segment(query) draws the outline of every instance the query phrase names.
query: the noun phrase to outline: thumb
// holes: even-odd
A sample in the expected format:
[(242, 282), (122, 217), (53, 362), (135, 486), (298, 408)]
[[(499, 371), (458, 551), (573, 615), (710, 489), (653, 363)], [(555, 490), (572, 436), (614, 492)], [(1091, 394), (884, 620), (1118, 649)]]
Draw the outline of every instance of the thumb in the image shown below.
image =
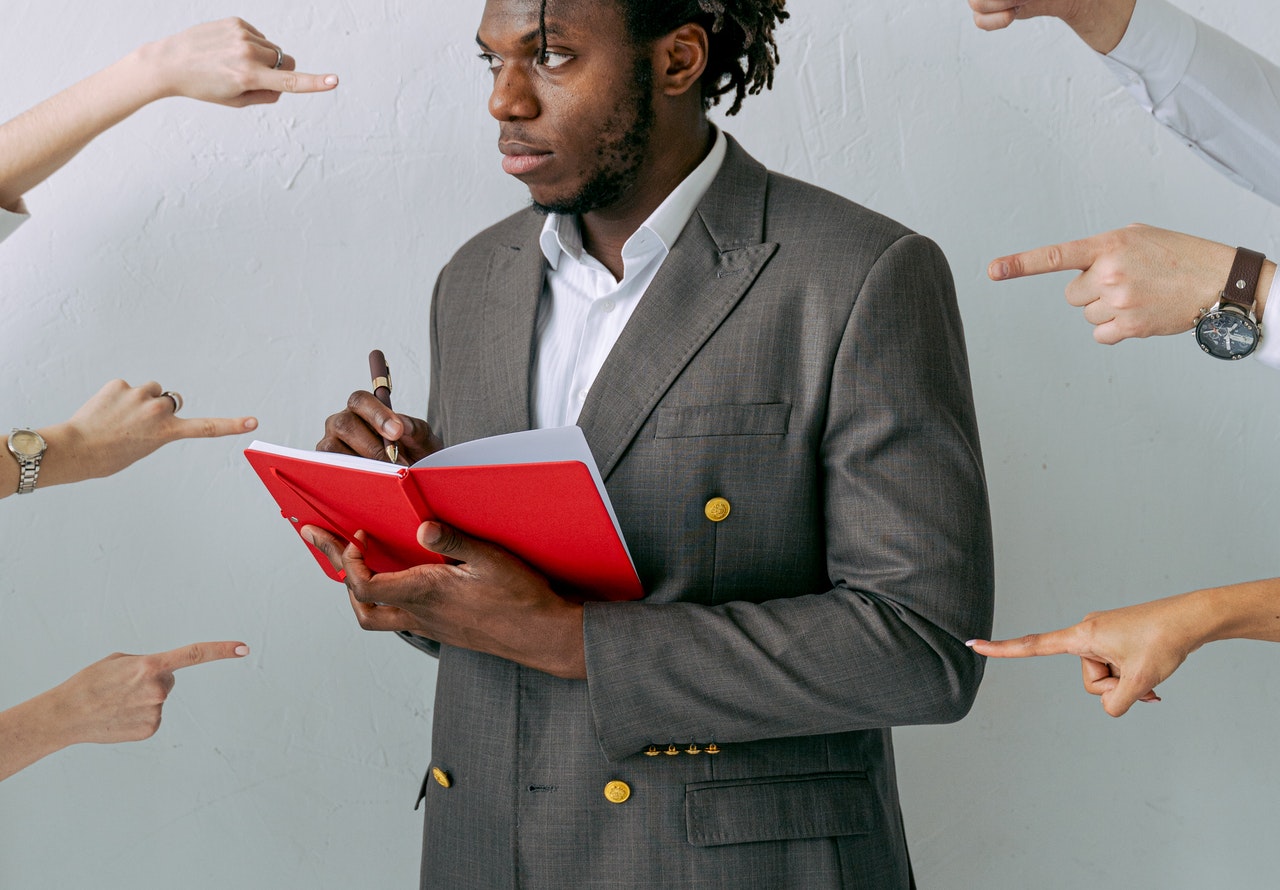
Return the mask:
[(426, 549), (457, 561), (467, 563), (474, 562), (480, 557), (480, 551), (472, 539), (451, 526), (428, 520), (420, 525), (417, 535), (418, 542)]
[(1154, 689), (1140, 679), (1131, 679), (1121, 676), (1114, 688), (1101, 694), (1101, 703), (1108, 714), (1113, 717), (1119, 717), (1124, 715), (1136, 701), (1157, 702), (1161, 700)]

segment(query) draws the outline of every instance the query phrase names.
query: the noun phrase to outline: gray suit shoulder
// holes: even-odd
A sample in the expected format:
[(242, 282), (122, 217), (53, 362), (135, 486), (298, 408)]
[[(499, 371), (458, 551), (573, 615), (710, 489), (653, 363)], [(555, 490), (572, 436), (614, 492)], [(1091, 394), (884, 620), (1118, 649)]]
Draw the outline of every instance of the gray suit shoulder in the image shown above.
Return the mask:
[(891, 218), (817, 186), (769, 171), (762, 240), (779, 245), (771, 264), (788, 279), (805, 282), (834, 299), (840, 294), (857, 293), (874, 269), (884, 261), (892, 269), (954, 301), (954, 289), (949, 264), (937, 243)]
[(765, 240), (786, 244), (798, 240), (835, 242), (848, 249), (852, 240), (877, 257), (891, 245), (904, 237), (914, 236), (926, 238), (896, 220), (823, 188), (773, 171), (769, 171)]

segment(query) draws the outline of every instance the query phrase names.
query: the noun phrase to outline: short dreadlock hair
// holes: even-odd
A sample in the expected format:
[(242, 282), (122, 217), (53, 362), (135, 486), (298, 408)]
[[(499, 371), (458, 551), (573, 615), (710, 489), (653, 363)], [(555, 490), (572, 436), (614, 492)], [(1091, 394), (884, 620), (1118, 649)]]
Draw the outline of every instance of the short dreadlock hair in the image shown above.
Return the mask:
[(708, 109), (719, 102), (721, 96), (733, 93), (733, 102), (726, 114), (737, 114), (747, 93), (754, 95), (772, 87), (774, 71), (779, 59), (773, 30), (790, 15), (784, 10), (785, 0), (617, 0), (622, 8), (630, 34), (637, 43), (648, 43), (688, 23), (703, 25), (709, 37), (708, 64), (701, 80), (704, 107)]
[[(733, 93), (733, 102), (726, 114), (733, 115), (739, 111), (746, 95), (759, 93), (773, 85), (773, 76), (779, 57), (774, 35), (775, 27), (790, 16), (784, 9), (786, 0), (615, 0), (622, 10), (630, 36), (636, 44), (649, 43), (685, 24), (694, 23), (702, 25), (709, 37), (708, 63), (701, 80), (703, 106), (708, 109), (719, 102), (721, 96)], [(545, 51), (545, 21), (547, 0), (542, 0), (540, 17)]]

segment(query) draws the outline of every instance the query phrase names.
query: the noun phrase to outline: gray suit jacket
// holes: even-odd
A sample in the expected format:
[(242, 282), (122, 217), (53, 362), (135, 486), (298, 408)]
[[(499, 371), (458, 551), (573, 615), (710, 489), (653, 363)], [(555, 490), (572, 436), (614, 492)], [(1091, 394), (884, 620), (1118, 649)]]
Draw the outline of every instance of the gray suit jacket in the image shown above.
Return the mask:
[[(911, 883), (894, 773), (889, 726), (957, 721), (970, 707), (983, 667), (962, 641), (990, 633), (992, 565), (989, 518), (961, 326), (947, 263), (934, 243), (875, 213), (812, 186), (768, 172), (731, 140), (725, 164), (635, 311), (589, 393), (579, 422), (598, 462), (648, 596), (635, 603), (589, 603), (584, 612), (588, 681), (564, 681), (492, 656), (417, 641), (440, 658), (431, 756), (437, 781), (427, 780), (422, 886), (437, 888), (897, 888)], [(545, 262), (537, 244), (542, 218), (525, 209), (470, 240), (442, 271), (432, 304), (430, 421), (448, 444), (530, 427), (530, 356)], [(724, 521), (708, 520), (704, 506), (718, 496), (731, 505)]]

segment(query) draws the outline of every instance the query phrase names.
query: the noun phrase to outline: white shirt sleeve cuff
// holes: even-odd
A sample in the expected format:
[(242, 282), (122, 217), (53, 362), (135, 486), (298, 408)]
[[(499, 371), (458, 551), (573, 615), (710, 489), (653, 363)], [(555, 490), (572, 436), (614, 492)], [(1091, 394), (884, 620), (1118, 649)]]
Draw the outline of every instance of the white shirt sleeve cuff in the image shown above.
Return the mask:
[(1189, 66), (1196, 46), (1196, 20), (1164, 0), (1137, 0), (1128, 28), (1118, 45), (1107, 55), (1100, 57), (1140, 105), (1149, 112), (1176, 88)]
[(28, 214), (24, 213), (17, 213), (0, 208), (0, 241), (2, 241), (28, 219)]
[(1262, 321), (1263, 338), (1258, 348), (1254, 354), (1259, 361), (1274, 368), (1280, 369), (1280, 274), (1273, 279), (1268, 295), (1266, 307), (1277, 307), (1276, 311), (1269, 315), (1264, 310)]

